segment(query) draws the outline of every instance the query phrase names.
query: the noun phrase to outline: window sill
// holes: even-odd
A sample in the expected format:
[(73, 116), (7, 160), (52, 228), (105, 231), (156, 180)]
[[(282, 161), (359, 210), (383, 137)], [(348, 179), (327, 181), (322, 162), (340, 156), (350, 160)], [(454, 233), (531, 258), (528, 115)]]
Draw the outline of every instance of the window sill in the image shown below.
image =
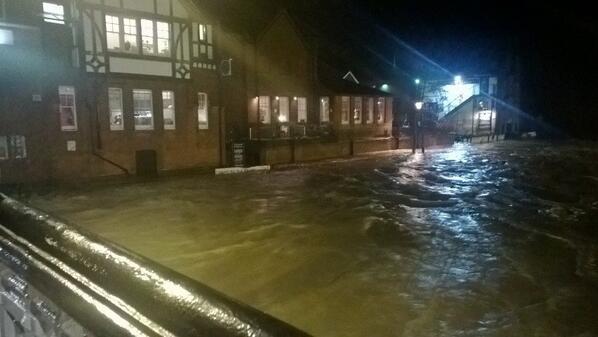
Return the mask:
[(108, 51), (108, 56), (115, 57), (129, 58), (133, 59), (144, 60), (169, 61), (173, 60), (171, 55), (167, 56), (159, 55), (149, 55), (137, 53), (131, 53), (115, 51)]

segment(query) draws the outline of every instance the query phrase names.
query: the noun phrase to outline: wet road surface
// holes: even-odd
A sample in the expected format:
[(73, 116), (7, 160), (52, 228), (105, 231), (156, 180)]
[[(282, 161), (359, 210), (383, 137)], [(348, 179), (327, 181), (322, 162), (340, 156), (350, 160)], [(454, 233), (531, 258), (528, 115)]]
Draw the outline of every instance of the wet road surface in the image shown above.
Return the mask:
[(31, 204), (81, 226), (318, 336), (598, 336), (598, 146), (585, 144), (505, 143), (476, 147), (461, 145), (416, 156), (403, 155), (323, 164), (263, 175), (171, 178), (149, 183), (56, 192), (32, 197)]

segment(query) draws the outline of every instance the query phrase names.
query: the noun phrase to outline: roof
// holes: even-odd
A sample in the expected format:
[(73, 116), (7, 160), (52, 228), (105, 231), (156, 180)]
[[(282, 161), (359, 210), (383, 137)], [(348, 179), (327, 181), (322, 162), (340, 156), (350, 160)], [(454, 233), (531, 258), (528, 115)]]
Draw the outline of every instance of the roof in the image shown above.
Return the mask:
[(325, 64), (321, 63), (318, 72), (319, 81), (322, 87), (336, 94), (343, 95), (343, 94), (350, 95), (378, 96), (389, 97), (393, 96), (392, 94), (377, 89), (370, 86), (365, 85), (353, 82), (353, 81), (343, 79), (343, 72)]

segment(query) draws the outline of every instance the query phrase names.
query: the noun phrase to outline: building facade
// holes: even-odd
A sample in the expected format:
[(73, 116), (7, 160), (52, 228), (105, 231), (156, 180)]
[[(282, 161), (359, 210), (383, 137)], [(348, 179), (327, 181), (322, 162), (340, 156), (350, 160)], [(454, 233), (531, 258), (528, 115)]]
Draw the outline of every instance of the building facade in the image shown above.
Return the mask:
[(251, 47), (253, 51), (247, 54), (245, 64), (249, 65), (247, 71), (247, 138), (258, 153), (253, 161), (262, 164), (275, 164), (343, 156), (364, 152), (388, 150), (393, 148), (392, 125), (394, 102), (391, 94), (359, 83), (355, 76), (346, 76), (350, 70), (337, 67), (325, 61), (322, 53), (334, 46), (325, 46), (303, 32), (300, 24), (284, 10), (278, 14), (255, 40)]
[(348, 68), (324, 56), (329, 45), (324, 45), (304, 32), (299, 24), (285, 10), (275, 17), (259, 36), (248, 38), (220, 27), (218, 20), (191, 0), (0, 0), (0, 184), (54, 180), (73, 180), (116, 175), (155, 175), (165, 171), (189, 170), (232, 165), (236, 146), (241, 142), (246, 150), (244, 165), (285, 163), (323, 159), (391, 149), (396, 146), (392, 133), (392, 123), (396, 110), (394, 96), (360, 81)]
[(0, 100), (0, 182), (16, 182), (28, 180), (68, 179), (120, 174), (153, 174), (160, 171), (220, 166), (223, 158), (219, 101), (217, 23), (189, 0), (72, 0), (66, 1), (2, 0), (2, 18), (0, 23), (2, 63)]

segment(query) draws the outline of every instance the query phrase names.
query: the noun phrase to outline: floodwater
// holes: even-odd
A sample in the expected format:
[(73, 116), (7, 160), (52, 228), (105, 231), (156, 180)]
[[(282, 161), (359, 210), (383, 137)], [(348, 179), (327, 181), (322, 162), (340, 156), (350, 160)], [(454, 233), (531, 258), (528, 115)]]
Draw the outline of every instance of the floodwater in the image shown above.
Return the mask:
[(77, 224), (318, 336), (573, 336), (582, 337), (598, 335), (598, 146), (585, 144), (553, 145), (527, 142), (478, 146), (460, 145), (415, 156), (404, 154), (353, 161), (338, 161), (260, 175), (171, 178), (154, 182), (60, 192), (32, 197), (32, 204)]

